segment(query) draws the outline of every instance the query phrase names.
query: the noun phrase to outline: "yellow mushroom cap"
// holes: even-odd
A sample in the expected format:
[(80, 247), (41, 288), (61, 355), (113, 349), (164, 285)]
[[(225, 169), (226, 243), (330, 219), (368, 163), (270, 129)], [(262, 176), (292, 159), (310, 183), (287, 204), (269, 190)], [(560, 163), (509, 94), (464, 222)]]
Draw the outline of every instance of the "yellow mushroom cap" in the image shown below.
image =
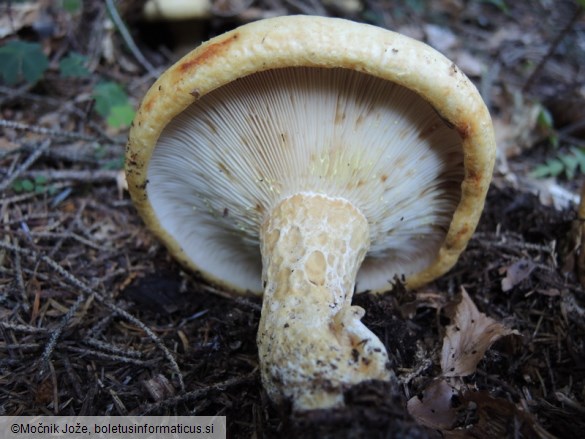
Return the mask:
[(394, 276), (404, 276), (408, 287), (415, 288), (445, 273), (453, 266), (476, 227), (491, 177), (496, 150), (490, 116), (476, 88), (452, 62), (425, 44), (384, 29), (340, 19), (290, 15), (251, 23), (208, 41), (180, 60), (159, 78), (142, 101), (130, 133), (126, 157), (126, 172), (131, 196), (145, 222), (183, 264), (232, 292), (262, 294), (259, 228), (275, 205), (298, 192), (315, 193), (346, 199), (361, 211), (370, 224), (370, 249), (357, 276), (356, 291), (387, 291)]

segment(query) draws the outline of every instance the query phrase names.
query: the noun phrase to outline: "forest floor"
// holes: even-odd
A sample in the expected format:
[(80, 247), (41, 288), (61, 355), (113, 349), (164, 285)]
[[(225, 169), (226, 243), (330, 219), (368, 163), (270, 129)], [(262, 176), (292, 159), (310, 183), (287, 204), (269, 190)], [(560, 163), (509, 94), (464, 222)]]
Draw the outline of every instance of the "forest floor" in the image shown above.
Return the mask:
[[(271, 404), (261, 389), (255, 338), (262, 302), (252, 298), (231, 298), (182, 270), (144, 226), (125, 191), (122, 167), (124, 148), (133, 111), (154, 79), (185, 50), (174, 25), (143, 22), (141, 0), (117, 2), (120, 20), (111, 19), (113, 1), (3, 2), (0, 14), (0, 415), (76, 414), (81, 415), (169, 414), (226, 415), (229, 438), (316, 437), (385, 437), (580, 437), (585, 429), (585, 264), (581, 250), (585, 215), (579, 220), (578, 206), (585, 167), (585, 27), (583, 7), (574, 2), (541, 0), (532, 2), (439, 0), (427, 9), (424, 1), (372, 1), (322, 2), (305, 0), (215, 1), (209, 16), (192, 25), (191, 46), (247, 21), (273, 15), (308, 13), (344, 17), (400, 31), (429, 43), (455, 61), (476, 84), (493, 115), (499, 150), (494, 179), (478, 229), (456, 266), (446, 275), (419, 291), (397, 291), (382, 296), (358, 295), (353, 302), (367, 310), (363, 322), (386, 343), (394, 373), (390, 383), (368, 382), (347, 391), (345, 408), (299, 415)], [(441, 348), (464, 290), (482, 313), (513, 331), (490, 346), (469, 375), (461, 379), (453, 396), (433, 415), (413, 411), (408, 401), (425, 401), (433, 384), (441, 380)], [(15, 41), (29, 42), (29, 46), (5, 45)]]

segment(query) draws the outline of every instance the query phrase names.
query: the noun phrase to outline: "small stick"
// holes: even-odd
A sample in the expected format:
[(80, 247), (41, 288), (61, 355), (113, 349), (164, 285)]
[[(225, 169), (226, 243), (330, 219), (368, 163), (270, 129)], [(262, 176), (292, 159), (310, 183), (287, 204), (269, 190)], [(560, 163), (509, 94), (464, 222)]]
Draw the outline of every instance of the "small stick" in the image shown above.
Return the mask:
[(16, 332), (20, 332), (32, 334), (44, 334), (49, 331), (45, 328), (38, 328), (30, 325), (14, 324), (7, 322), (0, 322), (0, 327), (11, 330)]
[(256, 378), (258, 372), (257, 368), (249, 374), (228, 379), (222, 382), (214, 384), (198, 389), (152, 404), (145, 406), (139, 414), (143, 415), (163, 409), (175, 406), (180, 403), (199, 398), (215, 390), (225, 390), (230, 387), (237, 385)]
[[(76, 287), (85, 294), (81, 294), (77, 301), (69, 311), (63, 320), (69, 320), (75, 311), (73, 308), (78, 308), (83, 301), (85, 295), (91, 296), (103, 305), (128, 321), (134, 324), (146, 333), (153, 343), (161, 350), (177, 376), (181, 390), (184, 391), (185, 388), (183, 376), (177, 363), (173, 355), (154, 332), (150, 328), (137, 318), (118, 306), (109, 302), (106, 298), (60, 266), (56, 261), (44, 255), (41, 255), (32, 250), (19, 248), (7, 243), (0, 241), (0, 247), (14, 252), (18, 252), (29, 258), (42, 261), (59, 274), (72, 286)], [(49, 355), (45, 358), (43, 354), (43, 361), (48, 361), (53, 348), (60, 334), (52, 336), (48, 346), (44, 351)]]
[[(30, 308), (25, 286), (20, 257), (20, 255), (18, 252), (14, 252), (14, 268), (16, 276), (15, 276), (17, 283), (18, 288), (20, 292), (22, 300), (23, 308), (25, 312), (29, 312)], [(18, 246), (18, 242), (15, 242), (15, 245)]]
[(533, 71), (523, 86), (522, 90), (525, 94), (530, 89), (534, 81), (539, 75), (544, 66), (548, 61), (554, 53), (561, 42), (574, 25), (579, 19), (583, 11), (583, 6), (578, 5), (570, 20), (561, 31), (557, 36), (550, 46), (547, 52)]
[(112, 144), (118, 143), (115, 139), (105, 132), (100, 125), (95, 122), (90, 120), (86, 120), (87, 114), (70, 103), (63, 108), (63, 106), (63, 102), (57, 99), (26, 92), (26, 90), (14, 92), (13, 88), (2, 86), (0, 86), (0, 93), (6, 94), (11, 99), (23, 99), (30, 100), (34, 102), (39, 102), (44, 104), (62, 108), (67, 113), (75, 115), (95, 131), (99, 136), (101, 138)]
[(51, 356), (58, 340), (63, 331), (87, 297), (86, 295), (81, 294), (68, 311), (62, 318), (57, 328), (52, 331), (48, 343), (46, 344), (40, 359), (41, 365), (39, 375), (42, 376), (49, 365)]
[(142, 352), (131, 349), (125, 348), (121, 348), (111, 344), (103, 342), (94, 338), (87, 338), (89, 339), (84, 339), (84, 343), (90, 345), (103, 351), (109, 352), (112, 354), (118, 355), (130, 358), (134, 358), (139, 359), (144, 356)]
[(0, 127), (26, 131), (51, 137), (64, 138), (72, 140), (96, 141), (98, 140), (95, 136), (90, 136), (80, 133), (57, 130), (54, 130), (38, 126), (21, 123), (4, 119), (0, 119)]
[(113, 0), (106, 0), (107, 8), (111, 18), (121, 35), (127, 46), (137, 61), (152, 75), (154, 75), (155, 68), (144, 56), (134, 42), (128, 30), (120, 16), (117, 10)]
[(118, 355), (97, 351), (90, 349), (80, 348), (72, 346), (67, 346), (67, 350), (71, 352), (80, 353), (85, 356), (90, 355), (102, 359), (115, 362), (128, 364), (132, 364), (140, 366), (145, 366), (150, 365), (154, 362), (151, 360), (143, 360), (135, 358), (130, 357), (125, 355)]
[(100, 251), (109, 251), (110, 249), (99, 245), (88, 239), (83, 237), (77, 233), (71, 232), (34, 232), (34, 231), (30, 233), (31, 236), (39, 238), (47, 238), (70, 239), (76, 241), (84, 245)]
[(326, 15), (326, 11), (318, 1), (310, 1), (311, 5), (305, 5), (303, 2), (295, 0), (285, 0), (285, 2), (297, 9), (303, 14), (312, 15)]
[(45, 194), (51, 190), (68, 188), (72, 185), (67, 182), (63, 182), (59, 183), (56, 183), (49, 187), (44, 188), (41, 192), (34, 192), (36, 191), (16, 195), (11, 197), (0, 197), (0, 206), (23, 202), (23, 201)]
[(46, 139), (19, 167), (19, 168), (7, 177), (4, 180), (0, 185), (0, 191), (4, 191), (25, 171), (42, 155), (44, 151), (48, 149), (51, 143), (50, 139)]
[(29, 171), (23, 174), (23, 177), (35, 179), (38, 178), (43, 178), (50, 181), (61, 180), (93, 183), (94, 182), (105, 182), (116, 181), (120, 171), (108, 170), (96, 170), (88, 169), (86, 170), (35, 170)]
[(60, 357), (65, 367), (66, 372), (66, 376), (69, 377), (69, 381), (72, 385), (77, 396), (78, 400), (83, 400), (85, 395), (81, 388), (78, 375), (75, 372), (67, 355), (62, 355)]

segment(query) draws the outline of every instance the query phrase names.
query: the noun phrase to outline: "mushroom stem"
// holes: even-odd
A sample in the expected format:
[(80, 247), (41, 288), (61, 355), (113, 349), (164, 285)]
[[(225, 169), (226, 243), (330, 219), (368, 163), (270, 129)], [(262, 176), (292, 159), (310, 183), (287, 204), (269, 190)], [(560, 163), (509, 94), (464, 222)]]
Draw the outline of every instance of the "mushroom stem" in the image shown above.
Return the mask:
[(272, 400), (291, 399), (294, 410), (305, 410), (327, 408), (343, 405), (343, 391), (352, 385), (370, 379), (389, 380), (388, 358), (385, 346), (360, 320), (364, 314), (363, 308), (351, 305), (356, 275), (370, 244), (368, 222), (361, 212), (346, 200), (308, 193), (299, 193), (282, 201), (276, 206), (262, 226), (261, 246), (265, 292), (257, 339), (263, 384)]

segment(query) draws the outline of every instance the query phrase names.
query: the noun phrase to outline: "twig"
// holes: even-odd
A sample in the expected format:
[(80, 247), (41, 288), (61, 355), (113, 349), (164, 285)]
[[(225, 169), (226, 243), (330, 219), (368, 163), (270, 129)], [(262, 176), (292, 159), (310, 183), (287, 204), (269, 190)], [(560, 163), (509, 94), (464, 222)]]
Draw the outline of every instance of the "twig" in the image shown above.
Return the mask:
[(300, 12), (307, 15), (319, 15), (323, 16), (327, 15), (326, 11), (318, 1), (310, 1), (311, 5), (306, 5), (300, 1), (296, 0), (285, 0), (285, 2), (297, 9)]
[(36, 351), (41, 347), (41, 343), (27, 343), (17, 342), (19, 343), (9, 344), (0, 344), (0, 350), (4, 350), (25, 351)]
[(111, 322), (113, 319), (113, 315), (110, 314), (103, 318), (94, 325), (89, 331), (89, 335), (92, 337), (99, 337)]
[(115, 5), (114, 0), (106, 0), (106, 5), (111, 18), (120, 33), (128, 48), (139, 63), (152, 75), (154, 75), (155, 68), (144, 56), (134, 42), (128, 30), (120, 16)]
[(579, 19), (583, 11), (583, 7), (577, 4), (577, 7), (569, 21), (557, 36), (550, 46), (547, 52), (533, 71), (523, 86), (522, 90), (525, 94), (530, 89), (534, 81), (539, 75), (545, 65), (552, 56), (561, 42), (574, 25)]
[(43, 178), (49, 181), (61, 180), (93, 183), (96, 182), (108, 182), (115, 181), (120, 173), (120, 171), (114, 170), (95, 170), (91, 169), (81, 170), (58, 170), (50, 169), (48, 170), (35, 170), (29, 171), (23, 174), (23, 177), (35, 179), (38, 178)]
[(78, 376), (74, 370), (69, 359), (68, 355), (61, 355), (60, 357), (65, 367), (66, 372), (66, 376), (69, 377), (69, 381), (72, 385), (77, 396), (78, 400), (83, 400), (85, 393), (81, 390), (80, 381)]
[(152, 404), (145, 406), (140, 412), (141, 415), (145, 415), (162, 409), (172, 407), (184, 402), (202, 397), (206, 395), (212, 391), (223, 390), (256, 378), (258, 373), (257, 368), (247, 375), (234, 377), (224, 381), (198, 389)]
[[(17, 283), (18, 288), (20, 292), (24, 311), (28, 313), (30, 307), (27, 296), (26, 291), (22, 269), (20, 255), (18, 252), (14, 252), (14, 264), (15, 276)], [(15, 245), (18, 246), (18, 242), (15, 242)]]
[(111, 344), (103, 342), (94, 338), (83, 339), (85, 343), (94, 347), (110, 353), (126, 357), (139, 359), (143, 357), (143, 353), (132, 349), (125, 348), (121, 348)]
[[(42, 96), (31, 93), (27, 93), (26, 90), (15, 92), (13, 88), (2, 86), (0, 86), (0, 93), (4, 93), (11, 99), (24, 99), (42, 103), (57, 107), (63, 107), (63, 102), (57, 99), (51, 98), (46, 96)], [(71, 108), (66, 108), (71, 104), (67, 102), (64, 111), (68, 113), (76, 115), (82, 121), (95, 131), (98, 136), (112, 144), (118, 143), (115, 139), (105, 132), (99, 124), (90, 120), (87, 120), (87, 114), (75, 106), (71, 106)]]
[(143, 360), (124, 355), (120, 355), (110, 354), (102, 352), (89, 349), (80, 348), (73, 346), (67, 346), (66, 348), (68, 351), (83, 354), (84, 356), (89, 355), (98, 358), (116, 362), (121, 363), (138, 365), (139, 366), (147, 366), (153, 364), (153, 360)]
[(46, 344), (40, 359), (41, 366), (40, 364), (39, 376), (43, 375), (49, 363), (50, 358), (54, 350), (56, 344), (62, 332), (73, 317), (81, 305), (85, 300), (87, 296), (82, 294), (77, 299), (67, 312), (62, 318), (57, 328), (52, 331), (48, 343)]
[(183, 376), (177, 363), (174, 357), (168, 349), (153, 331), (136, 317), (106, 300), (100, 296), (96, 296), (100, 302), (114, 312), (137, 326), (144, 331), (155, 344), (163, 353), (171, 365), (177, 376), (181, 390), (184, 391), (185, 388)]
[(0, 191), (6, 190), (18, 177), (20, 175), (25, 171), (42, 155), (44, 151), (48, 149), (51, 143), (51, 139), (46, 139), (36, 150), (32, 152), (30, 156), (11, 174), (7, 177), (4, 180), (0, 185)]
[(61, 240), (71, 239), (91, 248), (102, 251), (110, 251), (111, 249), (101, 246), (87, 239), (76, 233), (68, 231), (64, 232), (36, 232), (32, 231), (30, 235), (37, 238), (57, 238)]
[(51, 137), (64, 138), (74, 140), (95, 141), (99, 140), (96, 137), (74, 132), (55, 130), (33, 125), (2, 119), (0, 119), (0, 127), (9, 128), (19, 130), (26, 131)]
[(13, 324), (8, 322), (0, 322), (0, 327), (11, 330), (16, 332), (20, 332), (32, 334), (45, 334), (49, 331), (45, 328), (40, 328), (32, 326), (26, 325)]
[[(60, 275), (71, 285), (78, 288), (82, 292), (95, 298), (98, 302), (136, 326), (143, 330), (152, 341), (161, 351), (177, 375), (180, 387), (183, 392), (185, 388), (183, 376), (173, 355), (152, 330), (137, 318), (116, 305), (112, 303), (99, 293), (95, 291), (82, 281), (67, 271), (52, 259), (44, 255), (41, 255), (32, 250), (19, 248), (7, 243), (0, 241), (0, 247), (14, 252), (19, 252), (29, 258), (43, 261), (51, 268)], [(52, 337), (49, 343), (57, 341), (58, 336)], [(80, 295), (79, 301), (83, 302), (84, 295)], [(68, 316), (72, 311), (73, 307), (67, 314)], [(44, 350), (49, 352), (49, 349)]]
[(0, 197), (0, 206), (4, 205), (8, 205), (14, 203), (19, 203), (29, 199), (34, 198), (38, 196), (43, 195), (53, 190), (67, 188), (72, 185), (68, 182), (63, 182), (59, 183), (55, 183), (50, 187), (46, 187), (42, 190), (38, 192), (34, 191), (26, 193), (20, 194), (10, 197)]

